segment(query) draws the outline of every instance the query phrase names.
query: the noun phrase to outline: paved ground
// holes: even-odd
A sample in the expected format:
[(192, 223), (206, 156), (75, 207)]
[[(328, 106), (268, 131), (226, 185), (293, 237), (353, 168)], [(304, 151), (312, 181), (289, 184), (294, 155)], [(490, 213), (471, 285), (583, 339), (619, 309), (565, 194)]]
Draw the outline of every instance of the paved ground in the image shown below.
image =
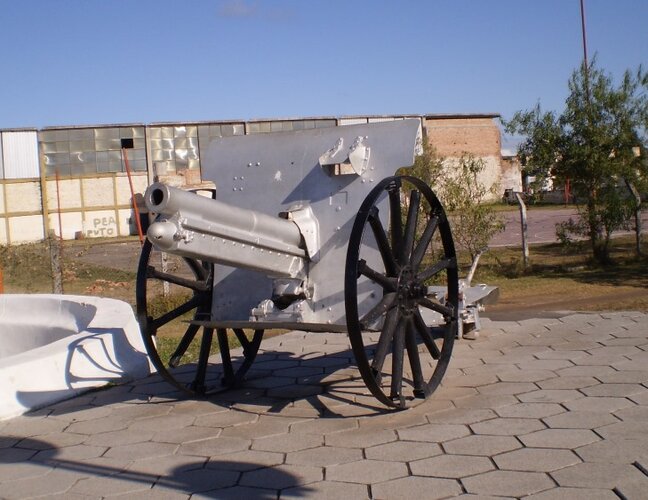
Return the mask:
[(585, 499), (646, 498), (648, 489), (648, 315), (639, 312), (564, 316), (515, 322), (485, 322), (484, 334), (477, 340), (458, 343), (445, 383), (429, 400), (412, 409), (395, 413), (377, 409), (355, 376), (345, 335), (291, 333), (268, 341), (256, 367), (272, 374), (251, 381), (246, 388), (210, 401), (176, 400), (169, 387), (154, 376), (134, 384), (95, 392), (32, 414), (0, 423), (0, 498), (58, 497), (67, 499), (118, 496), (133, 498), (278, 498), (446, 498), (450, 497), (481, 498)]

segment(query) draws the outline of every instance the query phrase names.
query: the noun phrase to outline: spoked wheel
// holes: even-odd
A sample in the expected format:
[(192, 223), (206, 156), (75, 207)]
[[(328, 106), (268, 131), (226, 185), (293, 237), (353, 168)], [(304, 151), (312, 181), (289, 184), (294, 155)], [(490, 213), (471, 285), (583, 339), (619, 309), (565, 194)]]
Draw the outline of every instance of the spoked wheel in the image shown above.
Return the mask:
[[(241, 359), (232, 359), (228, 334), (225, 328), (214, 329), (186, 323), (191, 320), (209, 320), (212, 298), (213, 264), (188, 258), (177, 259), (168, 264), (165, 271), (161, 270), (162, 256), (147, 239), (142, 249), (138, 269), (136, 289), (137, 314), (144, 342), (150, 358), (159, 374), (169, 382), (184, 392), (194, 396), (201, 396), (225, 390), (241, 382), (257, 354), (263, 335), (263, 330), (255, 330), (252, 335), (241, 329), (232, 330), (243, 350)], [(222, 363), (217, 365), (208, 362), (213, 350), (214, 332), (216, 337)], [(168, 294), (163, 293), (164, 282), (168, 284)]]
[[(390, 407), (403, 408), (414, 398), (425, 399), (437, 388), (448, 366), (457, 330), (458, 308), (458, 277), (455, 251), (449, 224), (442, 206), (430, 188), (421, 180), (407, 175), (385, 178), (369, 194), (362, 204), (354, 223), (348, 247), (345, 274), (345, 300), (347, 329), (358, 368), (367, 387), (378, 400)], [(443, 298), (428, 294), (428, 285), (445, 285), (448, 291)]]

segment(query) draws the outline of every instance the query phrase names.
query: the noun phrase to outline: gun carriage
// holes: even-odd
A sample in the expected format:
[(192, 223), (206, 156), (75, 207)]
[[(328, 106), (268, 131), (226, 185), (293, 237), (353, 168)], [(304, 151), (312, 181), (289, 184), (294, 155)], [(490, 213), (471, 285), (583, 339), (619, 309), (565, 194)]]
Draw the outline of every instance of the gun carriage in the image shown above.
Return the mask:
[[(148, 229), (139, 264), (137, 282), (137, 310), (143, 336), (151, 358), (159, 373), (178, 388), (193, 395), (205, 395), (235, 386), (243, 380), (257, 354), (265, 330), (271, 329), (294, 329), (312, 332), (336, 332), (348, 334), (359, 372), (371, 393), (386, 406), (403, 408), (416, 398), (427, 398), (439, 384), (447, 368), (462, 317), (456, 258), (450, 227), (441, 203), (426, 183), (408, 175), (393, 175), (398, 168), (412, 165), (421, 134), (419, 119), (213, 139), (202, 161), (202, 175), (218, 186), (210, 198), (155, 182), (145, 192), (146, 205), (157, 217)], [(187, 299), (162, 311), (149, 297), (160, 281), (187, 290)], [(156, 341), (159, 332), (174, 320), (189, 315), (190, 319), (176, 338), (172, 354), (163, 354)], [(190, 273), (165, 270), (155, 254), (161, 252), (178, 255)], [(234, 357), (229, 346), (230, 334), (242, 345), (240, 356)], [(198, 346), (197, 361), (184, 362), (192, 344)], [(219, 347), (220, 364), (210, 361), (213, 340)]]

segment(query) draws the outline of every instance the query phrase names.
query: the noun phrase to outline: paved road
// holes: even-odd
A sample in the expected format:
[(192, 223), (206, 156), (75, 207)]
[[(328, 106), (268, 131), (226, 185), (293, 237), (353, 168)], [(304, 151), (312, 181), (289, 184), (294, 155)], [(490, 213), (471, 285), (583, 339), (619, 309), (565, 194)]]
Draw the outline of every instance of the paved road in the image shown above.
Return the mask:
[(206, 401), (177, 400), (177, 394), (156, 376), (131, 384), (91, 393), (0, 424), (0, 498), (10, 498), (169, 498), (270, 499), (283, 498), (410, 499), (461, 498), (592, 499), (646, 498), (648, 479), (648, 315), (640, 313), (568, 314), (562, 317), (509, 322), (484, 322), (484, 330), (478, 340), (458, 342), (444, 384), (425, 402), (404, 412), (387, 412), (376, 407), (353, 369), (349, 343), (344, 335), (291, 333), (268, 340), (256, 363), (262, 377), (249, 381), (244, 388)]
[[(528, 239), (529, 244), (557, 242), (555, 226), (558, 223), (565, 222), (572, 218), (577, 219), (577, 211), (572, 208), (531, 208), (527, 213)], [(520, 245), (522, 244), (520, 217), (519, 211), (503, 212), (506, 224), (506, 228), (504, 232), (499, 234), (494, 237), (489, 247)], [(648, 211), (644, 210), (642, 213), (642, 224), (644, 234), (648, 230)], [(625, 231), (622, 231), (617, 234), (632, 234)]]
[[(90, 246), (79, 258), (87, 262), (130, 271), (136, 271), (140, 250), (139, 243), (134, 240), (130, 242), (110, 243)], [(552, 209), (542, 208), (528, 210), (528, 233), (529, 243), (544, 243), (557, 241), (555, 231), (555, 224), (567, 220), (577, 214), (573, 208), (558, 208)], [(515, 211), (503, 212), (506, 222), (506, 228), (504, 232), (495, 236), (490, 245), (491, 247), (521, 245), (521, 234), (519, 212)], [(644, 232), (648, 231), (648, 211), (644, 211), (642, 216)]]

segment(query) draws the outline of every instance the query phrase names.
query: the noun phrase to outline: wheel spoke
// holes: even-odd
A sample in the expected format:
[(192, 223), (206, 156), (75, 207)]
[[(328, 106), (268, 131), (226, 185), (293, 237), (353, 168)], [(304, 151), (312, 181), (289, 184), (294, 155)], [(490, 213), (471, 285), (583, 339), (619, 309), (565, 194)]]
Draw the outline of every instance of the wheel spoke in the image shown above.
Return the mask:
[(237, 328), (233, 329), (235, 336), (236, 336), (244, 351), (246, 351), (249, 347), (250, 343), (243, 329)]
[(452, 308), (443, 305), (437, 301), (427, 298), (419, 299), (419, 304), (424, 307), (432, 310), (441, 314), (445, 317), (452, 317), (454, 313)]
[(379, 250), (388, 276), (396, 276), (398, 272), (398, 266), (394, 255), (391, 248), (385, 231), (379, 218), (379, 212), (378, 208), (374, 206), (370, 212), (368, 220)]
[(190, 289), (199, 292), (203, 292), (209, 290), (209, 285), (202, 281), (197, 281), (184, 278), (160, 271), (158, 271), (154, 266), (147, 266), (147, 277), (164, 281)]
[(201, 281), (205, 281), (209, 276), (210, 272), (209, 267), (210, 269), (211, 264), (204, 265), (204, 264), (194, 259), (183, 257), (184, 260), (190, 268), (195, 276)]
[(360, 323), (363, 329), (369, 328), (370, 325), (376, 321), (396, 305), (397, 294), (393, 292), (384, 295), (377, 305), (372, 308), (369, 312), (362, 317)]
[(228, 341), (227, 330), (219, 328), (217, 331), (217, 337), (221, 356), (223, 373), (223, 383), (224, 385), (232, 383), (234, 379), (234, 372), (230, 354), (229, 343)]
[(382, 288), (388, 291), (396, 291), (397, 282), (395, 278), (390, 278), (381, 273), (378, 272), (369, 267), (364, 259), (361, 259), (358, 263), (358, 270), (361, 275), (363, 275), (382, 286)]
[(423, 259), (437, 227), (439, 220), (438, 216), (435, 215), (430, 218), (427, 223), (423, 233), (412, 255), (411, 264), (414, 269), (417, 270)]
[(405, 332), (407, 320), (401, 317), (396, 328), (393, 340), (392, 359), (391, 389), (390, 398), (395, 401), (398, 400), (402, 400), (402, 389), (403, 367), (403, 363), (405, 343)]
[(412, 254), (418, 218), (420, 197), (420, 193), (416, 190), (412, 189), (410, 193), (408, 214), (405, 228), (404, 241), (401, 249), (400, 262), (404, 263), (410, 260)]
[(409, 361), (413, 376), (414, 392), (415, 397), (424, 398), (425, 396), (425, 384), (422, 371), (420, 357), (416, 340), (414, 325), (412, 320), (410, 319), (407, 325), (405, 342)]
[(187, 329), (174, 352), (171, 356), (169, 362), (169, 367), (174, 368), (178, 366), (182, 357), (195, 337), (196, 334), (200, 327), (198, 325), (190, 324)]
[(203, 328), (203, 334), (201, 342), (200, 350), (196, 373), (194, 380), (191, 385), (196, 392), (203, 395), (206, 391), (205, 383), (208, 361), (210, 354), (213, 335), (213, 329), (209, 328)]
[(453, 258), (447, 258), (443, 259), (435, 264), (431, 267), (417, 274), (417, 279), (420, 281), (425, 281), (431, 278), (440, 272), (447, 269), (454, 269), (456, 266), (456, 260), (453, 256)]
[(415, 311), (414, 318), (414, 324), (417, 332), (426, 346), (431, 355), (433, 359), (438, 360), (440, 356), (440, 352), (428, 327), (425, 323), (418, 310)]
[(371, 367), (375, 374), (379, 376), (382, 371), (385, 358), (392, 343), (393, 337), (399, 318), (399, 313), (398, 309), (393, 309), (388, 312), (376, 347), (374, 356)]
[(166, 313), (160, 317), (153, 320), (152, 325), (155, 330), (162, 326), (200, 306), (203, 303), (204, 299), (201, 295), (195, 295), (185, 303)]
[(390, 215), (390, 227), (392, 244), (391, 247), (395, 255), (398, 256), (401, 254), (402, 242), (403, 235), (401, 213), (400, 188), (400, 182), (399, 184), (394, 186), (388, 191), (389, 195)]

